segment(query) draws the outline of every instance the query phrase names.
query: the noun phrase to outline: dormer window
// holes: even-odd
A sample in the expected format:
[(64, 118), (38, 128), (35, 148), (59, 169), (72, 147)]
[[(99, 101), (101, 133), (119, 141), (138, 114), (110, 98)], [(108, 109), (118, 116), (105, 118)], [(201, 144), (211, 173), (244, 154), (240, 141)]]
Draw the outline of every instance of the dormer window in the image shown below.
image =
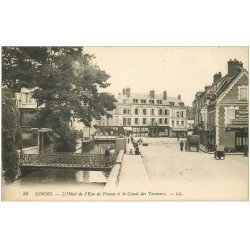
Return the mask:
[(151, 104), (154, 104), (154, 100), (149, 100), (150, 105)]
[(133, 103), (138, 103), (138, 99), (133, 99)]
[(146, 103), (146, 100), (145, 99), (141, 99), (141, 103)]
[(170, 105), (173, 106), (174, 106), (174, 102), (170, 102)]
[(158, 105), (159, 104), (162, 104), (162, 100), (157, 100)]

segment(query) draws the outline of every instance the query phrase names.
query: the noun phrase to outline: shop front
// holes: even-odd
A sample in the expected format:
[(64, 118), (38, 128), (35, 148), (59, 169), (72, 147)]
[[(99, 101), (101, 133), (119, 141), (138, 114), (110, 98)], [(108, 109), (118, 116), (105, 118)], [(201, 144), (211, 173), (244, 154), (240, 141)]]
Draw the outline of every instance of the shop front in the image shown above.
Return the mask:
[(149, 131), (148, 134), (150, 137), (169, 137), (169, 127), (165, 126), (149, 126), (148, 130)]
[(142, 126), (133, 126), (132, 132), (133, 130), (133, 136), (138, 137), (144, 137), (148, 136), (149, 131), (148, 127)]
[(171, 135), (171, 137), (174, 137), (185, 138), (187, 135), (188, 130), (184, 128), (172, 128)]
[(226, 128), (226, 132), (229, 133), (234, 133), (234, 139), (233, 143), (237, 152), (241, 152), (243, 151), (245, 146), (248, 146), (248, 110), (239, 109), (241, 110), (236, 110), (235, 115), (235, 119), (232, 119), (230, 123)]

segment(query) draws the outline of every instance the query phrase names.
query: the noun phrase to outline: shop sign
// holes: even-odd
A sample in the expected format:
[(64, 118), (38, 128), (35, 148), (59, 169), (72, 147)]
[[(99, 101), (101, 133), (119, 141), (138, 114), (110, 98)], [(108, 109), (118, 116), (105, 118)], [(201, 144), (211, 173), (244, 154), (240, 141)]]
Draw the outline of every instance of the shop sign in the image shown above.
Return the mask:
[(231, 120), (231, 124), (235, 125), (239, 125), (248, 124), (248, 110), (236, 110), (235, 113), (235, 119), (233, 119)]

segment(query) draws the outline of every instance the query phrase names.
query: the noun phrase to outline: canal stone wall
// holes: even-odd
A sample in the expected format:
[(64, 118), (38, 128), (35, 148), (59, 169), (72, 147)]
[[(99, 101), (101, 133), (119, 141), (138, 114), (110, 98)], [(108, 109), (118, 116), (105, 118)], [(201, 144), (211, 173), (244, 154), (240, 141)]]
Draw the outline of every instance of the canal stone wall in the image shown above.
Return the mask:
[(124, 150), (120, 150), (116, 160), (116, 162), (110, 173), (109, 178), (105, 186), (105, 190), (110, 191), (116, 189), (119, 182), (121, 170), (123, 158), (124, 156)]

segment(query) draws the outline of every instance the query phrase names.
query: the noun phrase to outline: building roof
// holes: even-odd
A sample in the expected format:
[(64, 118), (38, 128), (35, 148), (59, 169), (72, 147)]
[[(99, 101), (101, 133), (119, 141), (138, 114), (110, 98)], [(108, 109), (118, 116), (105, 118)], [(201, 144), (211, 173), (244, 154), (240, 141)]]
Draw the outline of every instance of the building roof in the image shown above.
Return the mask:
[[(152, 98), (151, 98), (149, 93), (133, 93), (132, 91), (131, 96), (131, 98), (134, 99), (141, 99), (152, 100)], [(170, 101), (182, 101), (177, 98), (179, 97), (171, 97), (167, 96), (167, 100)], [(155, 98), (153, 99), (158, 100), (163, 100), (163, 95), (161, 94), (155, 94)]]
[[(179, 97), (171, 97), (167, 96), (167, 100), (163, 99), (163, 95), (161, 94), (156, 94), (155, 93), (154, 98), (151, 98), (149, 93), (137, 93), (131, 92), (129, 97), (128, 98), (126, 94), (122, 94), (118, 96), (118, 102), (122, 102), (122, 100), (126, 99), (131, 101), (132, 103), (134, 98), (135, 99), (142, 100), (142, 99), (146, 100), (146, 103), (150, 105), (149, 100), (161, 100), (162, 102), (162, 104), (169, 105), (170, 105), (170, 102), (174, 102), (176, 107), (179, 103), (183, 103), (183, 101), (179, 99), (177, 98)], [(157, 104), (156, 102), (155, 104)]]

